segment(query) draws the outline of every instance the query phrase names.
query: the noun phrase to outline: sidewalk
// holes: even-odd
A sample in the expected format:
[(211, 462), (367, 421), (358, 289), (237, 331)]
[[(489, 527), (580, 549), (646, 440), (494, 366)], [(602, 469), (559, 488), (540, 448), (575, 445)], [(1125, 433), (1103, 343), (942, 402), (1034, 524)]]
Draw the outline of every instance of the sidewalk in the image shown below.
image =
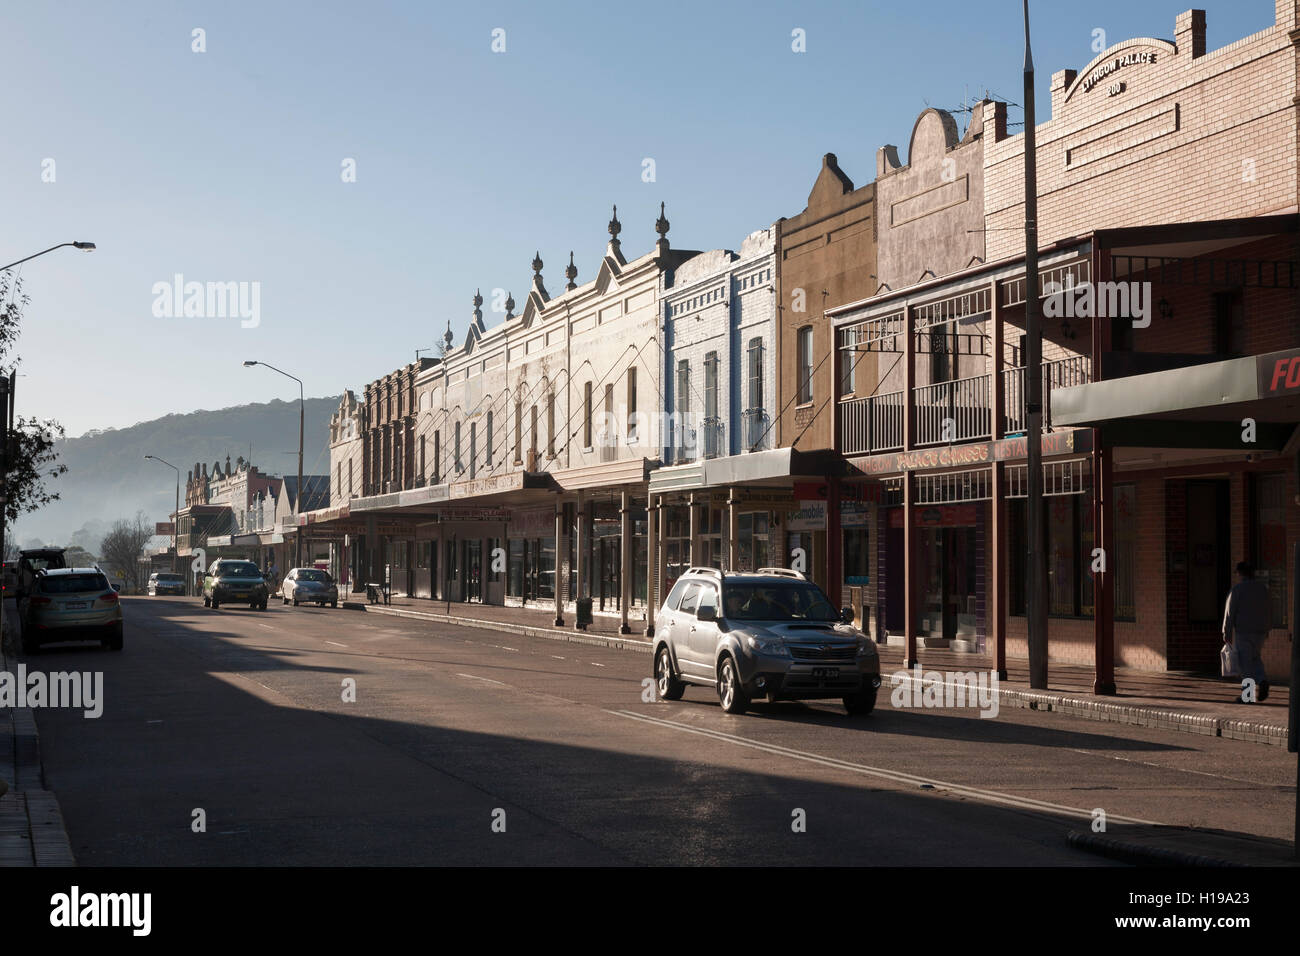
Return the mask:
[[(1007, 661), (1008, 675), (999, 688), (999, 706), (1052, 711), (1086, 719), (1188, 732), (1286, 747), (1289, 688), (1274, 684), (1267, 702), (1247, 706), (1231, 702), (1240, 685), (1233, 681), (1176, 673), (1116, 668), (1117, 695), (1102, 697), (1092, 695), (1093, 671), (1090, 667), (1053, 663), (1049, 666), (1049, 690), (1031, 690), (1027, 660), (1013, 659)], [(529, 636), (647, 651), (652, 647), (643, 635), (644, 621), (629, 618), (632, 634), (619, 635), (620, 618), (595, 615), (593, 625), (583, 632), (574, 629), (572, 612), (565, 612), (566, 627), (555, 627), (553, 607), (536, 609), (434, 601), (428, 599), (393, 597), (391, 605), (367, 605), (362, 594), (355, 594), (342, 606), (356, 610), (525, 634)], [(989, 656), (923, 648), (919, 651), (923, 671), (966, 672), (991, 669)], [(878, 645), (883, 679), (882, 698), (891, 691), (891, 676), (902, 669), (904, 649), (901, 643)]]
[[(73, 866), (75, 862), (56, 797), (44, 787), (39, 748), (39, 737), (32, 709), (0, 707), (0, 780), (9, 788), (0, 798), (0, 867)], [(7, 635), (0, 635), (0, 672), (15, 673), (18, 661), (11, 653)], [(7, 630), (17, 619), (12, 600), (5, 609), (5, 625)], [(15, 629), (12, 633), (16, 644), (17, 633)]]

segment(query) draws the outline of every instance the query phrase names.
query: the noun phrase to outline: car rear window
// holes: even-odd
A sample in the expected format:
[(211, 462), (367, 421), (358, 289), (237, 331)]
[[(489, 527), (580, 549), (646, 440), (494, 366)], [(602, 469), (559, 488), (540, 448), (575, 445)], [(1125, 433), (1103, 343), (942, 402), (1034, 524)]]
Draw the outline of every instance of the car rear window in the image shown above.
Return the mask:
[(179, 582), (183, 580), (181, 575), (174, 573), (160, 573), (156, 575), (156, 580), (160, 582)]
[(301, 581), (324, 582), (328, 582), (329, 578), (327, 574), (317, 569), (304, 569), (298, 571), (297, 579)]
[(256, 577), (260, 576), (260, 572), (256, 565), (249, 563), (218, 564), (217, 575), (221, 577)]
[(42, 579), (39, 585), (39, 589), (42, 593), (53, 594), (66, 594), (110, 590), (109, 583), (103, 575), (95, 574), (74, 574), (70, 575), (49, 576)]

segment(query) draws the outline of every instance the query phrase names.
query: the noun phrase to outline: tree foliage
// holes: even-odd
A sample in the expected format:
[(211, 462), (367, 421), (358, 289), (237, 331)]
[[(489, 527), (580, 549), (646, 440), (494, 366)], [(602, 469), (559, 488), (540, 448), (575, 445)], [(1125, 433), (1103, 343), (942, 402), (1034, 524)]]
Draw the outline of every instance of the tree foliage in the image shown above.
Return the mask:
[(140, 592), (147, 575), (139, 559), (143, 556), (145, 546), (153, 536), (154, 528), (142, 511), (137, 513), (134, 519), (118, 519), (103, 539), (100, 547), (102, 567), (123, 581), (125, 591)]
[[(64, 429), (56, 420), (33, 417), (15, 417), (7, 449), (7, 480), (3, 489), (5, 518), (10, 525), (22, 514), (33, 512), (59, 498), (59, 494), (45, 484), (68, 471), (59, 461), (54, 445), (64, 437)], [(2, 272), (0, 276), (0, 375), (9, 377), (21, 361), (12, 351), (17, 342), (24, 310), (30, 300), (21, 290), (21, 279), (11, 272)]]

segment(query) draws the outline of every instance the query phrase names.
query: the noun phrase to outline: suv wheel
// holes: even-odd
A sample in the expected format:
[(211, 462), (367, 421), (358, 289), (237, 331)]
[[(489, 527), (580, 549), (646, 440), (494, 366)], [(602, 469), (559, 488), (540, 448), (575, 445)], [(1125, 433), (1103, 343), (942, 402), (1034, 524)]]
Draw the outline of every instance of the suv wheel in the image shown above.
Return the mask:
[(660, 699), (674, 701), (681, 698), (685, 689), (685, 684), (677, 678), (673, 671), (670, 652), (666, 646), (660, 648), (656, 659), (654, 676), (658, 695)]
[(748, 707), (749, 699), (742, 688), (735, 662), (730, 656), (724, 656), (718, 665), (718, 681), (717, 686), (719, 698), (722, 708), (727, 714), (743, 714)]
[(877, 690), (873, 688), (868, 688), (852, 696), (846, 696), (841, 700), (849, 715), (863, 715), (871, 713), (874, 708), (877, 697)]

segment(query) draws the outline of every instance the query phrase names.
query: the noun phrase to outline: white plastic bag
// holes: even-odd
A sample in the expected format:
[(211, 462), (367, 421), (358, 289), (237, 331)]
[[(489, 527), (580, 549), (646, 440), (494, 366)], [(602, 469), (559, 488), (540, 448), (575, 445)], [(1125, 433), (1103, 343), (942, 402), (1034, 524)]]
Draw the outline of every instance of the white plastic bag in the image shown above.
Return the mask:
[(1221, 663), (1221, 676), (1227, 678), (1241, 676), (1240, 657), (1235, 643), (1231, 644), (1226, 643), (1222, 646), (1220, 655)]

